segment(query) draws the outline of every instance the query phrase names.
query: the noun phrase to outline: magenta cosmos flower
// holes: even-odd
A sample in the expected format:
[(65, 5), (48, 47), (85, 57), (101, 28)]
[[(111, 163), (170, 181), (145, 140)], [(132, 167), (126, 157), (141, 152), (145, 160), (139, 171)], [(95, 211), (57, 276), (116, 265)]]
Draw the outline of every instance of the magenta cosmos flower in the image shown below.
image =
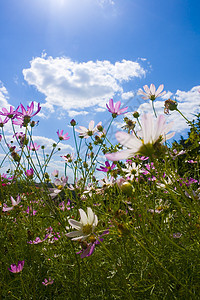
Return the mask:
[(101, 237), (104, 235), (109, 234), (109, 230), (107, 230), (103, 232), (99, 237), (93, 236), (91, 238), (92, 242), (88, 244), (89, 243), (84, 242), (83, 244), (82, 242), (82, 249), (78, 252), (75, 254), (81, 254), (80, 257), (83, 258), (88, 257), (92, 255), (95, 249), (95, 246), (101, 243), (104, 239)]
[(60, 134), (58, 129), (57, 133), (60, 141), (61, 140), (67, 140), (71, 137), (68, 136), (68, 133), (67, 133), (63, 135), (63, 130), (60, 131)]
[(32, 178), (34, 174), (34, 172), (33, 168), (29, 168), (31, 169), (27, 169), (25, 172), (25, 174), (28, 178)]
[(27, 126), (33, 116), (35, 116), (41, 109), (40, 103), (38, 103), (38, 107), (35, 113), (33, 113), (34, 109), (34, 102), (32, 101), (30, 106), (27, 105), (27, 111), (25, 108), (22, 104), (20, 105), (21, 109), (21, 112), (18, 112), (17, 120), (12, 122), (14, 123), (12, 124), (23, 126)]
[(159, 86), (157, 90), (156, 89), (154, 84), (152, 84), (151, 83), (150, 88), (146, 85), (143, 86), (144, 91), (141, 89), (139, 89), (138, 93), (139, 95), (143, 95), (142, 99), (143, 98), (145, 100), (149, 99), (153, 101), (158, 97), (160, 97), (166, 94), (166, 91), (163, 91), (164, 87), (164, 85), (162, 84)]
[(18, 261), (18, 263), (16, 266), (15, 264), (11, 264), (10, 268), (8, 268), (9, 271), (13, 273), (17, 273), (21, 272), (24, 266), (25, 260), (21, 261)]
[(116, 104), (113, 103), (113, 99), (110, 99), (109, 102), (109, 106), (107, 103), (106, 105), (108, 109), (108, 111), (112, 113), (112, 117), (115, 118), (119, 115), (124, 114), (128, 108), (129, 107), (121, 108), (120, 110), (121, 103), (120, 101), (116, 102)]
[(99, 166), (101, 167), (96, 169), (96, 170), (105, 172), (109, 172), (111, 170), (115, 168), (115, 164), (113, 162), (111, 166), (110, 164), (107, 160), (105, 163), (105, 166)]
[(128, 148), (119, 152), (109, 153), (105, 154), (106, 158), (112, 161), (116, 161), (133, 157), (135, 154), (139, 154), (149, 156), (154, 152), (154, 146), (157, 141), (162, 142), (162, 143), (174, 136), (174, 132), (168, 134), (173, 125), (173, 122), (166, 124), (166, 121), (164, 115), (160, 115), (155, 121), (151, 113), (143, 114), (141, 123), (142, 127), (141, 131), (137, 133), (137, 137), (134, 133), (130, 134), (123, 132), (116, 132), (116, 138), (119, 143)]

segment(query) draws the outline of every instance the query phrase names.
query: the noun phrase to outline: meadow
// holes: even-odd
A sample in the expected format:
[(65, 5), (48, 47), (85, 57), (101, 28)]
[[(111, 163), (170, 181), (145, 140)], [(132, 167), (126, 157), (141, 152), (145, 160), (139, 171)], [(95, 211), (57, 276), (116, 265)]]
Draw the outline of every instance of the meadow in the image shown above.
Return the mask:
[[(22, 104), (15, 110), (11, 106), (9, 111), (5, 108), (0, 109), (0, 142), (1, 152), (5, 154), (0, 164), (0, 299), (110, 299), (200, 299), (200, 173), (199, 169), (200, 147), (200, 115), (196, 115), (194, 120), (187, 120), (178, 107), (178, 102), (171, 99), (163, 101), (163, 114), (158, 116), (153, 102), (164, 94), (162, 85), (156, 90), (153, 84), (138, 91), (141, 96), (152, 103), (152, 113), (140, 114), (136, 111), (132, 113), (132, 118), (124, 117), (124, 125), (116, 134), (117, 144), (113, 144), (109, 137), (109, 131), (115, 119), (127, 112), (128, 107), (121, 107), (121, 102), (114, 103), (111, 98), (106, 107), (112, 118), (106, 129), (101, 122), (95, 125), (92, 119), (87, 128), (80, 125), (73, 118), (70, 122), (70, 133), (59, 129), (57, 133), (58, 142), (52, 145), (51, 153), (45, 153), (45, 145), (37, 145), (34, 141), (34, 128), (37, 124), (35, 117), (41, 109), (40, 104), (35, 109), (33, 101), (26, 109)], [(188, 125), (188, 138), (169, 143), (173, 138), (173, 124), (166, 123), (166, 115), (174, 112), (180, 113)], [(63, 172), (62, 177), (56, 169), (49, 175), (48, 169), (55, 154), (59, 154), (59, 146), (70, 139), (74, 140), (75, 153), (67, 153), (63, 157)], [(3, 126), (8, 122), (12, 123), (13, 133), (13, 140), (8, 140)], [(3, 174), (1, 170), (9, 159), (12, 167)], [(68, 171), (73, 172), (73, 182), (69, 182)]]

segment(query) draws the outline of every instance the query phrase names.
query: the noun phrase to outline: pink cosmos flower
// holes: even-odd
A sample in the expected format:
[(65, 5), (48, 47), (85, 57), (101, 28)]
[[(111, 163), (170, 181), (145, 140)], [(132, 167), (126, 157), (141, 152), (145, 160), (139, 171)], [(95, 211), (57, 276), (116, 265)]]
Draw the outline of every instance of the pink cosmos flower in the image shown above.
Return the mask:
[(149, 99), (153, 101), (158, 97), (160, 97), (166, 94), (166, 91), (165, 91), (162, 92), (163, 88), (164, 90), (164, 85), (162, 84), (159, 86), (157, 90), (156, 89), (154, 84), (152, 84), (151, 83), (150, 88), (146, 85), (143, 86), (144, 92), (141, 88), (140, 90), (139, 88), (138, 95), (143, 95), (142, 99), (143, 98), (145, 100)]
[(75, 156), (73, 152), (72, 154), (68, 154), (64, 156), (60, 156), (65, 160), (65, 163), (71, 163), (73, 160)]
[(89, 124), (89, 128), (83, 127), (85, 126), (79, 126), (79, 129), (75, 129), (75, 132), (76, 130), (79, 134), (79, 137), (82, 138), (87, 138), (91, 137), (94, 133), (98, 132), (98, 126), (102, 124), (102, 122), (100, 122), (95, 126), (94, 127), (94, 122), (92, 119)]
[(57, 133), (60, 141), (61, 140), (67, 140), (71, 137), (68, 136), (68, 133), (67, 133), (63, 135), (63, 130), (60, 131), (60, 134), (58, 129)]
[(21, 112), (18, 112), (17, 119), (16, 121), (13, 121), (13, 124), (22, 126), (26, 126), (30, 121), (32, 117), (36, 115), (41, 109), (40, 103), (38, 103), (38, 107), (35, 113), (33, 113), (34, 107), (34, 102), (32, 101), (30, 106), (27, 105), (27, 111), (25, 108), (22, 104), (20, 105), (21, 109)]
[(18, 194), (16, 202), (12, 196), (9, 198), (11, 198), (12, 206), (10, 207), (6, 207), (4, 206), (2, 210), (4, 212), (6, 212), (11, 210), (15, 207), (13, 206), (17, 206), (21, 201), (21, 198)]
[(40, 103), (38, 103), (38, 107), (35, 113), (33, 113), (34, 107), (34, 103), (32, 100), (30, 107), (27, 104), (27, 111), (22, 104), (20, 105), (21, 107), (22, 112), (19, 112), (19, 115), (25, 117), (27, 116), (31, 118), (32, 117), (36, 115), (41, 109)]
[(48, 281), (45, 277), (44, 282), (41, 283), (46, 286), (51, 285), (53, 284), (54, 280), (55, 279), (52, 279), (49, 277)]
[(25, 175), (29, 178), (33, 178), (34, 172), (34, 171), (31, 167), (29, 170), (28, 168), (25, 172)]
[(164, 115), (159, 115), (155, 122), (152, 114), (148, 113), (143, 115), (141, 123), (143, 129), (139, 132), (137, 137), (134, 133), (130, 134), (123, 132), (116, 132), (116, 140), (128, 149), (117, 152), (105, 154), (106, 158), (112, 161), (116, 161), (133, 157), (135, 154), (139, 154), (147, 156), (152, 155), (154, 148), (154, 144), (158, 141), (163, 142), (173, 137), (175, 133), (168, 133), (172, 126), (173, 126), (173, 122), (167, 125)]
[(37, 213), (37, 212), (38, 211), (33, 209), (32, 211), (32, 208), (28, 206), (26, 211), (24, 211), (24, 213), (31, 214), (31, 211), (33, 216)]
[(37, 145), (37, 143), (32, 143), (31, 141), (29, 148), (28, 146), (29, 150), (35, 151), (39, 150), (40, 146), (41, 145)]
[(24, 266), (25, 260), (21, 261), (18, 261), (18, 263), (16, 266), (15, 264), (11, 264), (10, 268), (8, 268), (9, 271), (13, 273), (17, 273), (21, 272)]
[(105, 167), (103, 166), (99, 166), (101, 167), (96, 169), (96, 170), (105, 172), (109, 172), (110, 170), (114, 169), (116, 165), (113, 163), (112, 163), (111, 167), (110, 164), (107, 160), (105, 163), (106, 166)]
[(8, 117), (9, 119), (13, 119), (18, 116), (19, 112), (18, 113), (19, 106), (15, 111), (12, 106), (10, 106), (10, 110), (9, 112), (6, 108), (2, 108), (2, 110), (3, 112), (0, 111), (0, 115), (2, 115)]
[(119, 115), (124, 114), (128, 108), (129, 107), (121, 108), (120, 110), (121, 103), (119, 100), (114, 106), (113, 99), (110, 99), (109, 102), (109, 106), (107, 103), (106, 105), (108, 109), (108, 111), (112, 113), (112, 117), (115, 118)]
[(6, 124), (9, 120), (9, 119), (7, 116), (3, 121), (1, 117), (0, 116), (0, 127), (3, 127), (5, 123)]

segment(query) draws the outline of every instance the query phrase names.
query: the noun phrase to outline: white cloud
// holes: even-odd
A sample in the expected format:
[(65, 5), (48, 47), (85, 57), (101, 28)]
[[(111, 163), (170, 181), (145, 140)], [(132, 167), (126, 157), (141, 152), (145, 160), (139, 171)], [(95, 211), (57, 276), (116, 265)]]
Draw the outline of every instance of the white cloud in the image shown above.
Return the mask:
[(29, 85), (33, 85), (42, 93), (46, 96), (46, 103), (43, 105), (47, 108), (50, 108), (49, 111), (53, 111), (54, 107), (59, 107), (66, 111), (89, 108), (95, 106), (104, 107), (106, 102), (116, 94), (123, 94), (123, 82), (127, 82), (136, 77), (141, 77), (145, 75), (145, 71), (138, 62), (124, 60), (113, 64), (109, 61), (91, 61), (79, 63), (71, 60), (70, 58), (62, 57), (53, 58), (42, 55), (42, 57), (35, 57), (30, 63), (30, 68), (23, 70), (24, 79), (28, 82)]
[(102, 112), (106, 111), (106, 108), (100, 107), (98, 107), (93, 110), (96, 112)]
[(129, 92), (123, 93), (121, 97), (123, 100), (128, 100), (134, 97), (134, 93), (131, 91)]
[(68, 111), (69, 118), (70, 117), (74, 117), (78, 115), (86, 115), (89, 113), (86, 111), (79, 111), (72, 110)]
[(9, 97), (8, 96), (8, 92), (7, 90), (1, 81), (0, 82), (0, 110), (4, 107), (8, 109), (10, 105), (9, 105), (8, 101)]
[[(196, 86), (191, 89), (192, 90), (187, 91), (183, 91), (179, 90), (175, 93), (173, 98), (177, 99), (178, 104), (178, 108), (188, 120), (192, 121), (196, 117), (193, 115), (200, 113), (200, 95), (199, 90), (200, 86)], [(170, 111), (170, 115), (166, 116), (168, 122), (174, 121), (173, 131), (180, 133), (184, 130), (189, 128), (184, 118), (176, 111)], [(152, 108), (151, 101), (150, 102), (146, 102), (140, 105), (138, 109), (140, 113), (148, 112), (152, 112)], [(164, 101), (159, 101), (159, 100), (154, 102), (157, 114), (163, 114), (164, 110)], [(170, 92), (167, 94), (171, 96), (174, 95)], [(167, 98), (165, 97), (161, 97), (165, 99)]]

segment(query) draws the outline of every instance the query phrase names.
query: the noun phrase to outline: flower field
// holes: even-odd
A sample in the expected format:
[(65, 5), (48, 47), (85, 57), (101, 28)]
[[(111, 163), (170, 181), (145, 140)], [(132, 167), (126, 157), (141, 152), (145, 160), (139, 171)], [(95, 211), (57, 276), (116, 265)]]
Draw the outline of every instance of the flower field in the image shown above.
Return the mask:
[[(132, 112), (132, 118), (124, 117), (124, 125), (115, 135), (116, 140), (108, 134), (117, 117), (125, 115), (129, 107), (122, 107), (121, 102), (114, 103), (111, 98), (107, 106), (107, 113), (112, 116), (110, 124), (105, 128), (101, 121), (97, 124), (92, 120), (88, 123), (88, 127), (81, 126), (72, 118), (69, 133), (62, 129), (57, 131), (58, 142), (52, 145), (51, 153), (45, 153), (45, 146), (39, 145), (34, 141), (34, 128), (37, 124), (35, 118), (41, 109), (40, 104), (35, 108), (33, 102), (26, 108), (21, 104), (16, 110), (11, 106), (9, 111), (5, 108), (0, 109), (0, 144), (3, 155), (0, 164), (0, 284), (0, 299), (127, 299), (200, 299), (200, 125), (200, 115), (196, 115), (193, 120), (187, 120), (178, 107), (178, 102), (169, 98), (163, 104), (163, 115), (157, 115), (154, 105), (154, 101), (165, 94), (164, 86), (160, 85), (158, 90), (153, 84), (137, 91), (146, 100), (151, 100), (152, 112), (140, 115), (137, 111)], [(179, 112), (188, 124), (188, 138), (173, 142), (173, 123), (167, 123), (167, 113)], [(73, 138), (75, 153), (67, 153), (63, 157), (63, 175), (56, 170), (49, 174), (48, 169), (54, 156), (62, 143), (66, 143)], [(4, 127), (6, 123), (10, 123), (13, 129), (13, 140), (8, 139)], [(8, 159), (12, 167), (5, 172), (1, 171)], [(73, 182), (69, 181), (68, 174), (69, 170), (73, 175)]]

